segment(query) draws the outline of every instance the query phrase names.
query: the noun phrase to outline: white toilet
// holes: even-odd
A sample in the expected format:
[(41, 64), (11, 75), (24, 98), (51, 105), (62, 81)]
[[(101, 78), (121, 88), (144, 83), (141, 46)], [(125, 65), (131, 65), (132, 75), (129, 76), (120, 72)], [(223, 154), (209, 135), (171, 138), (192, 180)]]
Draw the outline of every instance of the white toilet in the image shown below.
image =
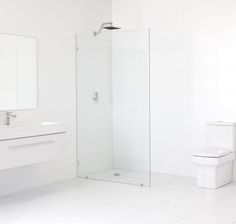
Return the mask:
[(204, 188), (210, 188), (215, 189), (230, 183), (236, 181), (236, 178), (233, 177), (236, 176), (236, 165), (234, 164), (236, 147), (236, 123), (232, 122), (227, 122), (218, 121), (214, 122), (207, 122), (207, 149), (203, 150), (197, 152), (192, 155), (193, 162), (197, 167), (197, 186)]

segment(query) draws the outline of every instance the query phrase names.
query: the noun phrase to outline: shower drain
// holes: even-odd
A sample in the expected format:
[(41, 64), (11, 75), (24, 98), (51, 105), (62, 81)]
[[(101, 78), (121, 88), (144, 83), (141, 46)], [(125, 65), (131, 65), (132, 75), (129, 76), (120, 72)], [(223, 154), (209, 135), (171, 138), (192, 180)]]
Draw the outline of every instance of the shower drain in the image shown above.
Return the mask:
[(120, 176), (122, 174), (118, 173), (114, 173), (114, 176)]

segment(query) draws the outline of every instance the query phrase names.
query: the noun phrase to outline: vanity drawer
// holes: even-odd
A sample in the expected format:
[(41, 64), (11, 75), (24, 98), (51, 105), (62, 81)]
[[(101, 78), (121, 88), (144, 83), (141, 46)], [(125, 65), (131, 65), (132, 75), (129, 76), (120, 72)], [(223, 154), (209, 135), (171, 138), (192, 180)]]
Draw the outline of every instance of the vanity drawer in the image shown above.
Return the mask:
[(65, 134), (51, 134), (53, 135), (48, 135), (31, 137), (15, 139), (10, 140), (0, 141), (0, 170), (7, 169), (34, 164), (57, 159), (61, 154), (64, 147), (64, 141)]

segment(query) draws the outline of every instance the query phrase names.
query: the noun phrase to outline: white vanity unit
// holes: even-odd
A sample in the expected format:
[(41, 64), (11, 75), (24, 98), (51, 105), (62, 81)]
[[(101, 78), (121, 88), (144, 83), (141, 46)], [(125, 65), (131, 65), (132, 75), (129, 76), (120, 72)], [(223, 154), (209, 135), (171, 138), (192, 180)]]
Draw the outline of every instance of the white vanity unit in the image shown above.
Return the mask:
[(63, 149), (65, 146), (65, 128), (64, 124), (55, 122), (37, 122), (33, 123), (24, 123), (16, 125), (12, 125), (8, 126), (4, 125), (0, 126), (0, 170), (2, 170), (24, 166), (30, 165), (47, 161), (54, 160), (58, 158), (62, 155)]

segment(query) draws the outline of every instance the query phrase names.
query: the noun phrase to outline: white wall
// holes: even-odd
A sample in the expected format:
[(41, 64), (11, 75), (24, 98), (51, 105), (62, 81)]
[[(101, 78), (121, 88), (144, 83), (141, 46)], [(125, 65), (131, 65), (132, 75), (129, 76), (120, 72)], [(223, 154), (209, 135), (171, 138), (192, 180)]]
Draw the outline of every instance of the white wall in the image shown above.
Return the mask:
[[(14, 122), (29, 121), (61, 121), (67, 123), (67, 148), (63, 160), (10, 170), (0, 172), (0, 194), (8, 193), (38, 186), (69, 178), (75, 177), (76, 173), (75, 161), (76, 159), (76, 136), (75, 129), (76, 125), (75, 102), (75, 63), (74, 40), (74, 34), (82, 32), (91, 32), (99, 26), (101, 22), (111, 20), (111, 4), (109, 0), (25, 0), (18, 1), (16, 0), (10, 1), (0, 0), (0, 32), (18, 34), (38, 36), (39, 40), (39, 109), (31, 111), (21, 111), (17, 112), (18, 117)], [(1, 122), (3, 120), (1, 115)]]
[(232, 0), (147, 0), (112, 0), (113, 22), (125, 29), (137, 29), (150, 27), (151, 31), (151, 102), (152, 124), (152, 170), (156, 172), (189, 176), (193, 175), (193, 168), (191, 160), (191, 152), (205, 146), (206, 138), (206, 121), (211, 120), (236, 120), (236, 105), (234, 101), (236, 95), (235, 84), (236, 65), (235, 61), (236, 55), (236, 2)]

